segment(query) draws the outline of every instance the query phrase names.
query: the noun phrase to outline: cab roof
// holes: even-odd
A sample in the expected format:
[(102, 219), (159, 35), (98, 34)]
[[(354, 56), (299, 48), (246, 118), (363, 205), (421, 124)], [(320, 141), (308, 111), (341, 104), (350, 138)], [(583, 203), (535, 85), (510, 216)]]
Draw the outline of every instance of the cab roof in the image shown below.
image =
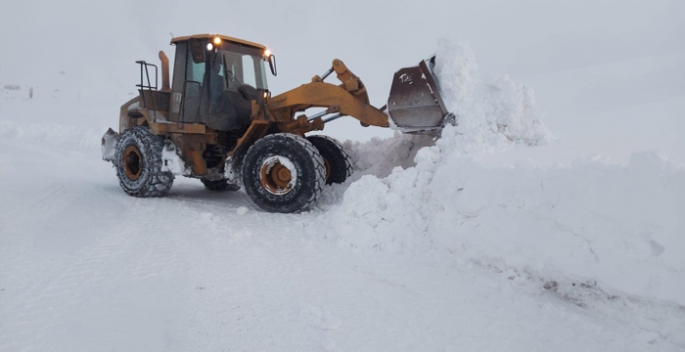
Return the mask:
[(236, 43), (253, 47), (265, 50), (267, 48), (260, 44), (240, 39), (219, 34), (197, 34), (195, 35), (176, 37), (171, 40), (171, 44), (192, 39), (212, 39), (218, 37), (225, 41)]

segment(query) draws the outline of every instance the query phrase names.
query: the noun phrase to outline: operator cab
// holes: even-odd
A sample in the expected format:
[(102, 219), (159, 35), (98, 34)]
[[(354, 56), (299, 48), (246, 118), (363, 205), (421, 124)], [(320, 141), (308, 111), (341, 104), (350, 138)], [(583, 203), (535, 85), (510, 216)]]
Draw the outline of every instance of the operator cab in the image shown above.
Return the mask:
[(196, 35), (171, 39), (176, 48), (171, 96), (169, 120), (182, 123), (199, 123), (218, 131), (228, 131), (241, 129), (250, 123), (253, 100), (260, 100), (269, 95), (266, 77), (265, 63), (269, 63), (272, 73), (275, 74), (275, 58), (263, 45), (221, 35)]

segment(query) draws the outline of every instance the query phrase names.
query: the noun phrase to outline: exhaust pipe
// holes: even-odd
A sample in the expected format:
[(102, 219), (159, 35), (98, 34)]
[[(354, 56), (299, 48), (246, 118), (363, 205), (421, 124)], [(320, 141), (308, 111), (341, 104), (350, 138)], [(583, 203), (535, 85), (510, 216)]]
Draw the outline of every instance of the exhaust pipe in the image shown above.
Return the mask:
[(161, 61), (162, 79), (162, 84), (161, 91), (166, 92), (167, 92), (171, 91), (170, 87), (169, 68), (169, 60), (165, 53), (162, 51), (159, 52), (159, 57)]

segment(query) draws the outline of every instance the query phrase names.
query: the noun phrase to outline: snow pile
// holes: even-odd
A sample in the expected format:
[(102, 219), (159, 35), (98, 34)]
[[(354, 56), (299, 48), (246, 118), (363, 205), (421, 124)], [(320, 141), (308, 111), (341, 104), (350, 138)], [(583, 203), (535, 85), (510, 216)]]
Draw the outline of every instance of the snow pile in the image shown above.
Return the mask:
[[(535, 108), (534, 94), (531, 89), (512, 82), (508, 76), (496, 77), (481, 77), (474, 55), (468, 43), (449, 39), (441, 39), (438, 43), (438, 50), (434, 70), (447, 108), (456, 115), (457, 126), (443, 131), (443, 147), (465, 154), (482, 154), (514, 147), (519, 144), (526, 145), (541, 145), (551, 140), (551, 133), (540, 120), (540, 114)], [(382, 177), (386, 176), (397, 166), (404, 168), (414, 166), (414, 157), (420, 148), (434, 145), (434, 139), (424, 135), (406, 135), (396, 132), (393, 138), (385, 139), (374, 139), (366, 143), (346, 142), (345, 146), (355, 164), (357, 171)], [(452, 134), (449, 147), (444, 144), (446, 134)]]
[[(534, 108), (532, 92), (515, 84), (507, 78), (486, 83), (473, 74), (476, 64), (468, 47), (441, 41), (441, 52), (462, 52), (453, 62), (444, 62), (437, 65), (444, 96), (458, 118), (459, 126), (447, 126), (434, 145), (416, 137), (396, 136), (388, 140), (350, 146), (357, 166), (364, 175), (344, 189), (341, 204), (320, 215), (319, 222), (327, 231), (314, 230), (331, 240), (359, 248), (388, 251), (431, 252), (440, 255), (454, 255), (458, 260), (526, 272), (542, 278), (596, 280), (600, 285), (633, 294), (671, 300), (685, 305), (685, 231), (685, 200), (677, 195), (685, 194), (685, 171), (654, 153), (644, 152), (634, 154), (627, 166), (611, 165), (599, 159), (580, 160), (568, 167), (541, 167), (530, 164), (497, 164), (487, 160), (493, 152), (510, 148), (529, 148), (549, 140), (549, 132), (541, 123)], [(398, 146), (399, 156), (384, 161), (382, 156), (392, 156)], [(387, 173), (393, 162), (398, 166)]]
[(441, 92), (448, 110), (455, 114), (457, 121), (457, 128), (454, 132), (461, 135), (459, 144), (462, 151), (482, 150), (484, 145), (495, 147), (508, 147), (511, 141), (532, 145), (543, 144), (551, 139), (551, 134), (540, 120), (540, 116), (535, 107), (533, 90), (512, 82), (508, 76), (498, 77), (481, 77), (473, 52), (467, 43), (448, 39), (441, 39), (438, 43), (434, 72), (437, 76)]
[(379, 177), (384, 177), (390, 174), (395, 167), (407, 168), (415, 165), (414, 160), (416, 154), (421, 148), (434, 145), (435, 141), (433, 137), (425, 135), (405, 135), (396, 131), (394, 137), (385, 139), (374, 138), (366, 143), (346, 141), (344, 147), (351, 159), (355, 168), (355, 173), (353, 177), (365, 174), (372, 174)]

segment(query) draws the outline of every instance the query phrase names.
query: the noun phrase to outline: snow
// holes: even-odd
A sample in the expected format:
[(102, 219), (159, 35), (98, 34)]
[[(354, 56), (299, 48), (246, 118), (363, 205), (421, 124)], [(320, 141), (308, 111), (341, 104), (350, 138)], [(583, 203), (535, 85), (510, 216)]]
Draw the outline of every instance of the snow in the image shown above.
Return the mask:
[[(342, 17), (354, 15), (356, 26), (327, 27), (329, 7), (321, 2), (268, 4), (276, 15), (264, 12), (264, 3), (229, 9), (218, 3), (202, 22), (224, 23), (226, 10), (235, 10), (233, 28), (198, 30), (187, 18), (193, 4), (136, 4), (142, 26), (113, 24), (129, 13), (131, 4), (45, 4), (22, 21), (21, 11), (0, 12), (0, 27), (26, 36), (8, 38), (7, 47), (29, 50), (41, 37), (42, 49), (56, 57), (4, 55), (0, 62), (0, 351), (233, 351), (387, 351), (685, 351), (685, 200), (685, 172), (682, 113), (685, 102), (682, 37), (681, 3), (664, 1), (615, 5), (586, 1), (572, 3), (462, 3), (394, 4), (397, 13), (412, 13), (418, 25), (399, 26), (407, 17), (379, 18), (368, 1), (335, 10)], [(101, 135), (110, 127), (116, 127), (119, 105), (131, 97), (138, 74), (132, 60), (153, 58), (171, 26), (175, 34), (221, 32), (264, 42), (278, 55), (281, 74), (271, 86), (276, 94), (304, 82), (338, 54), (364, 81), (376, 105), (382, 105), (394, 70), (415, 63), (437, 49), (436, 73), (448, 107), (455, 113), (459, 125), (446, 127), (440, 139), (360, 128), (354, 119), (340, 119), (323, 133), (353, 139), (344, 143), (357, 171), (346, 184), (327, 186), (317, 207), (304, 214), (269, 214), (256, 209), (244, 192), (207, 192), (199, 181), (177, 177), (168, 197), (140, 200), (122, 193), (111, 164), (100, 160)], [(274, 27), (257, 32), (250, 11), (259, 11)], [(95, 14), (70, 23), (64, 13), (78, 10)], [(62, 53), (91, 42), (78, 61)], [(473, 46), (452, 38), (431, 39), (451, 33), (469, 37)], [(313, 47), (301, 46), (291, 38), (320, 43)], [(59, 45), (55, 38), (68, 36), (77, 40)], [(39, 21), (52, 31), (30, 28)], [(160, 16), (143, 15), (155, 9)]]
[(105, 130), (99, 133), (92, 129), (75, 126), (67, 126), (54, 123), (18, 123), (6, 120), (0, 120), (0, 138), (30, 144), (34, 144), (52, 147), (66, 148), (80, 150), (91, 150), (94, 148), (100, 148), (102, 135), (104, 134)]
[[(372, 151), (379, 149), (375, 143), (358, 146), (354, 153), (357, 167), (380, 167), (350, 185), (344, 194), (340, 205), (322, 215), (320, 220), (327, 228), (326, 237), (352, 246), (391, 251), (420, 251), (433, 250), (476, 261), (489, 260), (543, 277), (580, 277), (596, 280), (603, 286), (636, 295), (685, 303), (685, 262), (680, 255), (685, 249), (683, 212), (685, 201), (677, 194), (685, 194), (685, 170), (651, 152), (635, 152), (626, 166), (613, 165), (601, 160), (579, 160), (567, 167), (542, 167), (532, 164), (487, 163), (488, 155), (509, 148), (523, 148), (549, 140), (549, 134), (533, 107), (532, 92), (503, 77), (508, 92), (492, 94), (493, 83), (481, 85), (471, 73), (477, 65), (468, 46), (442, 41), (438, 57), (458, 59), (436, 64), (446, 104), (456, 107), (458, 126), (445, 128), (440, 139), (432, 146), (428, 142), (413, 155), (414, 166), (407, 167), (405, 158), (385, 177), (391, 165), (382, 166)], [(385, 153), (399, 150), (401, 157), (412, 155), (396, 145), (409, 142), (397, 134)]]
[(237, 208), (236, 212), (238, 215), (242, 215), (246, 214), (249, 210), (248, 208), (244, 206), (241, 206)]
[(612, 165), (598, 160), (580, 160), (569, 167), (543, 167), (527, 164), (493, 166), (445, 152), (439, 147), (427, 147), (416, 153), (416, 166), (405, 169), (397, 168), (385, 179), (366, 174), (346, 190), (341, 205), (322, 215), (321, 222), (335, 230), (326, 232), (327, 238), (353, 246), (385, 251), (436, 251), (463, 259), (500, 261), (505, 265), (541, 276), (554, 277), (560, 275), (595, 279), (604, 286), (633, 294), (685, 303), (685, 263), (680, 255), (685, 249), (682, 214), (685, 203), (678, 195), (685, 191), (685, 171), (649, 152), (635, 153), (627, 166)]
[(177, 149), (173, 143), (168, 143), (170, 144), (166, 144), (162, 151), (162, 158), (163, 162), (162, 171), (168, 171), (176, 175), (185, 175), (190, 174), (190, 170), (186, 166), (182, 159), (179, 157)]
[(539, 113), (535, 108), (534, 95), (531, 89), (515, 83), (507, 76), (499, 77), (481, 77), (475, 57), (468, 43), (443, 38), (439, 42), (434, 73), (437, 77), (444, 101), (449, 111), (455, 114), (458, 128), (456, 132), (463, 135), (462, 139), (469, 139), (460, 143), (462, 152), (466, 151), (466, 143), (475, 144), (477, 149), (483, 145), (496, 146), (507, 143), (503, 138), (532, 145), (543, 143), (551, 139), (551, 134), (541, 122)]

